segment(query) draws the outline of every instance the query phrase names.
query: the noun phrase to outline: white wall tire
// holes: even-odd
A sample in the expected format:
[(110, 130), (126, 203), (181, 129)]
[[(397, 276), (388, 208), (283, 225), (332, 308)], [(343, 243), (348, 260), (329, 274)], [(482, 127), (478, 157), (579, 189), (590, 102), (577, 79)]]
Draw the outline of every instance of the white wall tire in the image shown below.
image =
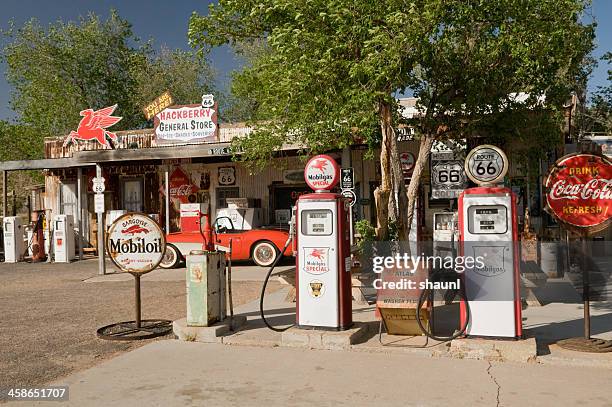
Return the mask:
[(166, 245), (166, 250), (162, 259), (159, 265), (161, 268), (168, 269), (176, 268), (182, 261), (182, 256), (180, 252), (177, 247), (172, 244), (168, 243)]
[(252, 259), (255, 263), (257, 265), (261, 267), (267, 267), (272, 265), (276, 260), (280, 253), (276, 246), (272, 242), (268, 241), (259, 241), (253, 246), (252, 253)]

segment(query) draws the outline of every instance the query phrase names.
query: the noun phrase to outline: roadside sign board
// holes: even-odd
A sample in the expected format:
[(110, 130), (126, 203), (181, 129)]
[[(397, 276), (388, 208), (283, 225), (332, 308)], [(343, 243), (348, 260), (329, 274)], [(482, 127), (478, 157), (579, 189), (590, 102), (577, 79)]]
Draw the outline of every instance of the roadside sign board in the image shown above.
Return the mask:
[(105, 212), (105, 208), (104, 195), (103, 193), (96, 193), (94, 196), (94, 205), (95, 213), (103, 213)]
[(432, 199), (444, 199), (457, 198), (460, 194), (467, 186), (467, 181), (463, 167), (463, 162), (459, 160), (434, 160), (432, 154), (431, 183), (431, 189)]
[(498, 147), (491, 145), (481, 145), (470, 151), (465, 160), (465, 170), (468, 177), (474, 182), (479, 185), (492, 185), (501, 182), (507, 173), (509, 165), (508, 160), (504, 152)]
[(342, 168), (341, 171), (341, 189), (353, 189), (354, 187), (354, 170), (351, 166), (347, 168)]
[(165, 235), (160, 226), (150, 217), (141, 213), (128, 213), (116, 219), (109, 228), (106, 242), (107, 250), (112, 261), (120, 270), (134, 274), (143, 274), (151, 271), (157, 267), (163, 258), (166, 246)]
[(94, 177), (92, 180), (92, 189), (94, 193), (100, 194), (104, 192), (105, 190), (105, 178), (101, 177)]

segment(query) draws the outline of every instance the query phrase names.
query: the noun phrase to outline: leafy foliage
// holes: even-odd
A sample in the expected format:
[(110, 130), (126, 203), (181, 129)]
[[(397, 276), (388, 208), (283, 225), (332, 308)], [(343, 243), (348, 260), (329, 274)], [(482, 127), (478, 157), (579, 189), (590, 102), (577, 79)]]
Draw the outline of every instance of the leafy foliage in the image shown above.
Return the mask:
[(124, 117), (112, 130), (132, 129), (149, 126), (142, 113), (142, 107), (165, 91), (169, 89), (178, 103), (196, 103), (200, 101), (202, 94), (213, 91), (212, 79), (213, 73), (206, 60), (190, 52), (163, 50), (157, 54), (153, 49), (151, 41), (144, 42), (134, 35), (130, 23), (111, 10), (110, 17), (103, 21), (93, 13), (75, 23), (59, 21), (44, 28), (34, 19), (17, 28), (13, 25), (5, 34), (9, 41), (3, 52), (3, 58), (7, 65), (7, 78), (14, 89), (11, 102), (13, 109), (18, 113), (20, 122), (33, 126), (41, 130), (43, 135), (63, 135), (76, 128), (81, 118), (78, 112), (89, 107), (97, 109), (118, 103), (117, 114)]
[[(284, 142), (302, 145), (309, 154), (345, 146), (357, 136), (373, 146), (382, 141), (380, 157), (383, 193), (377, 201), (377, 208), (388, 205), (390, 223), (396, 225), (400, 239), (406, 238), (421, 175), (434, 139), (480, 135), (500, 122), (507, 113), (530, 115), (530, 109), (547, 110), (552, 118), (560, 117), (554, 112), (584, 74), (584, 60), (593, 47), (594, 26), (582, 23), (581, 17), (588, 5), (587, 0), (507, 0), (497, 1), (435, 0), (356, 2), (348, 0), (313, 0), (297, 2), (290, 0), (220, 0), (218, 4), (210, 6), (208, 16), (192, 15), (188, 36), (193, 44), (206, 53), (213, 47), (228, 43), (233, 45), (264, 40), (268, 51), (254, 58), (241, 73), (235, 76), (233, 89), (253, 102), (251, 120), (258, 121), (258, 130), (237, 143), (243, 158), (264, 166)], [(411, 92), (419, 99), (420, 114), (408, 122), (417, 128), (421, 145), (408, 195), (408, 207), (401, 202), (404, 190), (393, 130), (400, 120), (398, 103), (392, 95), (397, 92)], [(407, 210), (407, 221), (401, 223)], [(540, 102), (544, 96), (546, 109)]]

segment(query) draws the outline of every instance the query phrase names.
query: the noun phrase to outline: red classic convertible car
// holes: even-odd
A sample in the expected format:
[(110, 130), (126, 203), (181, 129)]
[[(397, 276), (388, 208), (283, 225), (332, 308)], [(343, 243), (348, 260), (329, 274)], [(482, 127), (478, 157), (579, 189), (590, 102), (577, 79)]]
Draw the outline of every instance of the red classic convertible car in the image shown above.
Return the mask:
[[(216, 245), (227, 248), (231, 238), (232, 242), (232, 260), (251, 260), (256, 264), (264, 267), (272, 265), (280, 253), (288, 238), (288, 232), (280, 229), (265, 229), (239, 230), (235, 229), (231, 219), (227, 217), (219, 217), (213, 225), (213, 237)], [(165, 255), (160, 264), (161, 268), (174, 268), (182, 263), (191, 250), (201, 250), (204, 240), (200, 232), (175, 232), (166, 236), (167, 245)], [(292, 255), (291, 247), (288, 247), (285, 253), (286, 256)]]

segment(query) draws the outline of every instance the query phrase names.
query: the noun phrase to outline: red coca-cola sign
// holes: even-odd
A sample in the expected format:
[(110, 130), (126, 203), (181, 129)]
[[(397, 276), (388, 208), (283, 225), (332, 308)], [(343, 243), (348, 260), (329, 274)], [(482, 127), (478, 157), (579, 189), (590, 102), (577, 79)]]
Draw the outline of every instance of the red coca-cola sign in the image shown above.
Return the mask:
[(572, 227), (578, 228), (584, 232), (596, 231), (605, 228), (612, 217), (612, 164), (606, 157), (590, 154), (579, 153), (566, 156), (557, 161), (549, 173), (545, 182), (546, 192), (546, 201), (549, 211), (561, 222)]
[(169, 185), (170, 197), (178, 200), (182, 203), (189, 203), (189, 196), (194, 194), (200, 189), (192, 183), (190, 178), (181, 168), (177, 167), (171, 174), (169, 178)]

